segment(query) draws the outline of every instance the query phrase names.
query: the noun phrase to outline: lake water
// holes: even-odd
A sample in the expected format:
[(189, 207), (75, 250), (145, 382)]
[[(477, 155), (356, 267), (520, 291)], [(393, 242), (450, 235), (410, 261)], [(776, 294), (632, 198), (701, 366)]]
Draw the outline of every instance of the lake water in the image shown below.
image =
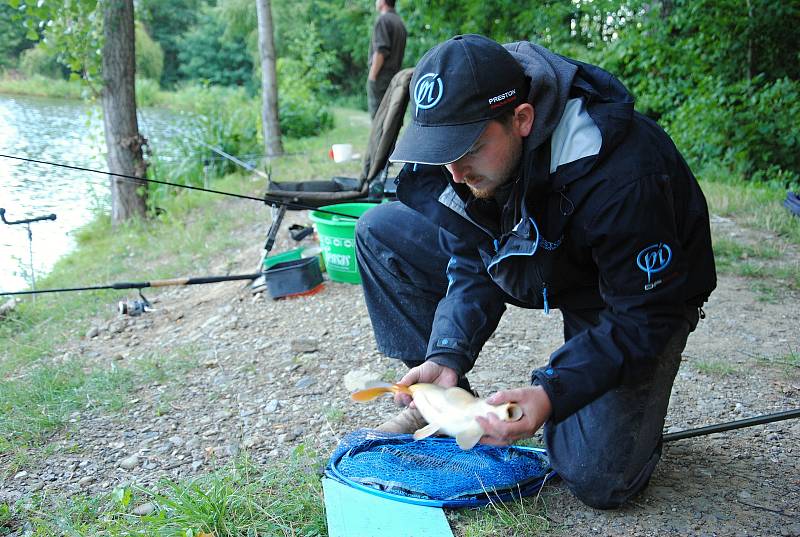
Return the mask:
[[(77, 228), (91, 220), (95, 210), (108, 210), (109, 196), (108, 176), (0, 157), (0, 207), (6, 209), (6, 219), (11, 221), (56, 214), (56, 219), (30, 224), (34, 273), (37, 278), (45, 274), (58, 259), (74, 247), (73, 233)], [(0, 95), (0, 154), (23, 157), (98, 170), (106, 170), (104, 135), (99, 107), (82, 102), (41, 98)], [(6, 225), (0, 222), (0, 291), (17, 291), (29, 287), (30, 261), (27, 225)], [(185, 116), (164, 110), (144, 109), (139, 113), (139, 129), (153, 148), (180, 134), (188, 120)], [(76, 284), (102, 284), (108, 282), (76, 282)]]

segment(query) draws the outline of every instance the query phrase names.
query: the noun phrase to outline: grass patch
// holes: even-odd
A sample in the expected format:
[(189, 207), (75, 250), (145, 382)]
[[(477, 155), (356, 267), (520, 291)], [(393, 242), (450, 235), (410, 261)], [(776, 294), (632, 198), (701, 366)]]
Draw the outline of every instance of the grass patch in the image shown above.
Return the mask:
[(467, 537), (523, 536), (548, 535), (553, 528), (546, 514), (546, 506), (539, 496), (506, 503), (493, 503), (481, 508), (448, 512), (449, 518), (456, 535)]
[(762, 301), (775, 302), (782, 296), (784, 287), (800, 289), (800, 265), (782, 259), (787, 249), (786, 244), (761, 243), (751, 244), (746, 244), (728, 237), (714, 236), (713, 245), (717, 272), (731, 274), (747, 278), (761, 280), (753, 283), (753, 289)]
[(131, 376), (128, 371), (115, 368), (99, 371), (85, 372), (79, 360), (72, 360), (64, 364), (37, 366), (19, 378), (0, 382), (0, 429), (4, 433), (0, 445), (0, 455), (22, 446), (40, 443), (52, 430), (63, 425), (74, 411), (100, 407), (112, 410), (121, 407), (120, 392), (130, 386)]
[(796, 378), (800, 377), (800, 352), (796, 351), (790, 351), (784, 355), (774, 356), (757, 356), (757, 362), (762, 365), (775, 368), (779, 370), (788, 378)]
[(778, 259), (782, 254), (782, 250), (771, 244), (762, 243), (750, 245), (725, 237), (714, 237), (714, 254), (719, 264), (730, 265), (738, 261), (746, 261), (750, 259), (762, 260), (769, 259)]
[(733, 365), (727, 362), (711, 360), (700, 360), (693, 364), (696, 370), (701, 373), (711, 376), (715, 376), (719, 377), (724, 376), (729, 376), (738, 373), (738, 369)]
[(800, 289), (800, 262), (788, 260), (789, 250), (800, 245), (800, 218), (793, 217), (782, 205), (787, 192), (782, 186), (767, 184), (755, 184), (731, 177), (724, 171), (712, 167), (705, 170), (704, 179), (701, 185), (707, 199), (711, 213), (733, 219), (739, 225), (775, 234), (777, 238), (768, 242), (749, 243), (715, 233), (713, 243), (717, 271), (762, 281), (752, 284), (761, 301), (776, 302), (783, 294), (783, 286), (796, 290)]
[[(107, 368), (87, 366), (83, 359), (75, 358), (60, 364), (38, 364), (17, 377), (0, 381), (0, 430), (3, 434), (0, 438), (0, 455), (4, 455), (4, 463), (0, 473), (12, 474), (29, 463), (35, 456), (37, 446), (46, 440), (53, 431), (64, 426), (74, 416), (80, 412), (98, 409), (114, 411), (124, 407), (123, 397), (138, 385), (156, 382), (162, 383), (173, 380), (181, 373), (196, 366), (196, 362), (189, 358), (192, 350), (182, 349), (169, 356), (147, 356), (133, 362), (131, 366), (125, 368), (113, 366)], [(45, 457), (48, 448), (44, 448), (41, 454)]]
[[(31, 525), (33, 536), (66, 535), (133, 535), (198, 536), (204, 534), (225, 537), (258, 535), (281, 536), (327, 536), (321, 477), (324, 459), (300, 445), (287, 460), (266, 467), (258, 465), (245, 453), (218, 471), (197, 478), (180, 481), (164, 480), (152, 487), (143, 488), (134, 486), (121, 487), (108, 494), (95, 497), (81, 496), (57, 500), (55, 507), (43, 496), (35, 497), (8, 514), (9, 519), (25, 520)], [(497, 535), (526, 536), (546, 535), (553, 529), (543, 499), (537, 496), (507, 503), (494, 503), (478, 509), (448, 510), (448, 517), (456, 535), (468, 537), (493, 537)], [(147, 515), (134, 515), (134, 510), (148, 504), (151, 509)]]
[(5, 73), (0, 79), (0, 94), (30, 95), (34, 96), (64, 99), (83, 99), (87, 97), (90, 92), (87, 86), (80, 81), (73, 81), (61, 79), (52, 79), (39, 75), (35, 75), (31, 77), (11, 76)]
[[(194, 479), (179, 482), (163, 481), (153, 488), (125, 487), (100, 497), (74, 497), (52, 509), (42, 497), (17, 514), (26, 519), (33, 525), (33, 535), (131, 535), (198, 536), (204, 533), (220, 537), (267, 535), (272, 536), (321, 536), (327, 534), (320, 476), (322, 462), (318, 456), (299, 445), (287, 462), (266, 468), (258, 465), (244, 454), (219, 471)], [(155, 508), (150, 514), (139, 516), (131, 514), (135, 508), (148, 503)]]
[(786, 189), (779, 185), (748, 183), (740, 177), (732, 176), (729, 171), (720, 168), (708, 167), (697, 174), (702, 179), (701, 186), (713, 214), (735, 219), (738, 224), (753, 228), (771, 232), (795, 245), (800, 245), (800, 218), (795, 218), (783, 205), (786, 195)]

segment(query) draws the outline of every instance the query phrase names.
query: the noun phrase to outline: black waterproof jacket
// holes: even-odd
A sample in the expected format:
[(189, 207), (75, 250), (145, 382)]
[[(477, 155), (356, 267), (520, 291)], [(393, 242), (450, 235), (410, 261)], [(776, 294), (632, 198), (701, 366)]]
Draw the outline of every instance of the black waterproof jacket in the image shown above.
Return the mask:
[[(706, 300), (716, 284), (707, 205), (699, 185), (669, 137), (655, 122), (634, 111), (632, 97), (617, 79), (597, 67), (559, 57), (574, 67), (567, 94), (558, 107), (557, 125), (546, 139), (525, 144), (520, 177), (511, 185), (507, 203), (491, 211), (463, 185), (455, 184), (444, 167), (407, 164), (398, 178), (398, 198), (440, 226), (440, 245), (449, 256), (447, 294), (438, 305), (426, 358), (465, 374), (473, 367), (477, 355), (498, 324), (508, 302), (522, 307), (599, 312), (599, 324), (571, 338), (551, 355), (548, 366), (533, 371), (533, 381), (543, 386), (552, 401), (554, 421), (560, 421), (618, 384), (632, 368), (650, 367), (669, 339)], [(525, 51), (546, 50), (529, 43), (507, 44), (525, 67)], [(538, 114), (535, 87), (528, 98)]]

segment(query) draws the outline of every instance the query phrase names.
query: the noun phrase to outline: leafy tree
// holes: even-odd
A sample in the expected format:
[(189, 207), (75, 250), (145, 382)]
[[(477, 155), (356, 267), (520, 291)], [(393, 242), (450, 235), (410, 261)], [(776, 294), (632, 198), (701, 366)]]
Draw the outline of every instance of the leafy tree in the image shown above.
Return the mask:
[(48, 54), (56, 55), (58, 61), (69, 69), (74, 79), (83, 78), (97, 96), (100, 92), (100, 82), (98, 78), (101, 63), (102, 33), (102, 17), (97, 11), (97, 0), (73, 0), (58, 6), (47, 2), (37, 2), (33, 4), (24, 3), (20, 0), (5, 0), (15, 11), (14, 19), (22, 22), (27, 30), (26, 38), (38, 42)]
[(277, 156), (283, 154), (283, 150), (278, 110), (278, 90), (275, 47), (274, 42), (274, 29), (271, 4), (270, 0), (257, 0), (259, 46), (262, 76), (262, 90), (261, 94), (262, 106), (262, 129), (266, 154), (270, 156)]
[(162, 75), (164, 62), (164, 54), (161, 46), (150, 37), (142, 24), (137, 21), (135, 28), (136, 76), (156, 81), (160, 80)]
[(40, 43), (33, 47), (22, 51), (18, 62), (20, 71), (29, 77), (36, 75), (57, 79), (67, 79), (70, 75), (70, 70), (60, 63), (56, 54), (52, 51), (48, 50)]
[(239, 36), (235, 39), (225, 39), (225, 23), (218, 17), (214, 8), (203, 8), (199, 16), (198, 24), (181, 37), (178, 42), (179, 74), (184, 77), (205, 82), (212, 85), (235, 86), (245, 86), (252, 90), (255, 89), (253, 74), (253, 62), (243, 39)]
[[(7, 0), (8, 5), (17, 10), (16, 17), (23, 21), (28, 31), (26, 36), (31, 39), (39, 38), (39, 31), (43, 36), (41, 44), (45, 51), (57, 54), (59, 61), (70, 68), (73, 77), (82, 78), (102, 101), (108, 168), (113, 173), (139, 177), (145, 177), (147, 165), (143, 157), (143, 150), (146, 140), (139, 134), (136, 113), (134, 77), (135, 71), (134, 38), (134, 13), (133, 0), (74, 0), (58, 5), (40, 1), (35, 4), (24, 4), (19, 0)], [(116, 224), (138, 215), (144, 215), (146, 204), (146, 189), (137, 181), (122, 181), (112, 175), (110, 182), (112, 201), (112, 221)]]
[(178, 56), (180, 48), (179, 43), (180, 38), (189, 28), (193, 27), (198, 19), (200, 8), (203, 4), (201, 0), (171, 0), (167, 3), (163, 0), (137, 0), (136, 6), (138, 18), (145, 26), (149, 35), (161, 46), (164, 54), (164, 64), (160, 82), (163, 87), (173, 88), (180, 78), (179, 70), (180, 62)]
[(0, 3), (0, 69), (15, 66), (18, 58), (23, 51), (33, 46), (36, 41), (26, 38), (27, 30), (23, 24), (15, 17), (16, 11), (9, 5), (4, 3)]

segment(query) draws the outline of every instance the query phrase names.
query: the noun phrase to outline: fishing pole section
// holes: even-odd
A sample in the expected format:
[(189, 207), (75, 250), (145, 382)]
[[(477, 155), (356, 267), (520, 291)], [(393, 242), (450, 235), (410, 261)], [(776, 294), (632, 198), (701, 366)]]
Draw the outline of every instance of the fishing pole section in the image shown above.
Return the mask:
[(32, 235), (31, 224), (33, 223), (45, 221), (55, 221), (57, 217), (56, 214), (49, 214), (49, 215), (17, 220), (10, 221), (6, 219), (6, 212), (5, 208), (0, 208), (0, 218), (2, 222), (9, 226), (18, 225), (25, 225), (27, 229), (27, 233), (29, 250), (29, 258), (31, 281), (31, 286), (34, 291), (36, 287), (34, 264), (33, 262)]
[(106, 175), (134, 181), (157, 184), (198, 191), (259, 202), (273, 207), (284, 206), (289, 209), (302, 210), (310, 210), (339, 217), (350, 219), (355, 219), (359, 217), (351, 215), (300, 203), (295, 201), (289, 201), (266, 195), (262, 197), (251, 196), (187, 185), (117, 173), (35, 159), (4, 154), (0, 154), (0, 158), (7, 158), (27, 162), (41, 164), (84, 172)]
[(0, 296), (20, 296), (53, 293), (90, 291), (105, 290), (123, 290), (134, 289), (138, 290), (140, 299), (132, 302), (122, 301), (118, 302), (118, 310), (120, 314), (135, 316), (148, 312), (154, 311), (151, 304), (142, 294), (142, 289), (172, 286), (185, 286), (245, 280), (255, 280), (263, 275), (260, 273), (219, 276), (209, 276), (165, 279), (140, 282), (121, 282), (105, 285), (38, 290), (9, 292), (0, 292)]
[(662, 438), (663, 443), (669, 442), (733, 430), (790, 419), (800, 418), (800, 408), (796, 409), (790, 410), (758, 416), (729, 422), (664, 434)]

